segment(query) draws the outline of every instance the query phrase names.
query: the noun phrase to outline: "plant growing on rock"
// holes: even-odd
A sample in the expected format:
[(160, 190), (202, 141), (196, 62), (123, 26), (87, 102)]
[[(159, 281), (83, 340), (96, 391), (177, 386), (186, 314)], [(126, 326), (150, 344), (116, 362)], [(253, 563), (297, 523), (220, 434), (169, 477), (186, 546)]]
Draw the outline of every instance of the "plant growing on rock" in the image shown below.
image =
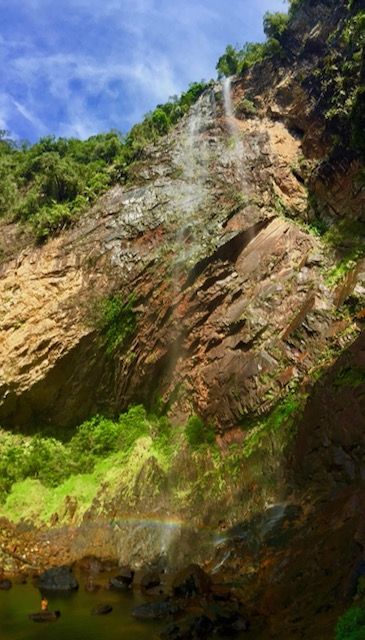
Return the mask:
[(93, 312), (93, 320), (96, 327), (105, 338), (106, 346), (106, 352), (110, 355), (114, 353), (117, 348), (123, 346), (126, 342), (135, 332), (137, 325), (137, 315), (134, 309), (135, 299), (132, 294), (125, 302), (120, 295), (116, 294), (96, 302)]

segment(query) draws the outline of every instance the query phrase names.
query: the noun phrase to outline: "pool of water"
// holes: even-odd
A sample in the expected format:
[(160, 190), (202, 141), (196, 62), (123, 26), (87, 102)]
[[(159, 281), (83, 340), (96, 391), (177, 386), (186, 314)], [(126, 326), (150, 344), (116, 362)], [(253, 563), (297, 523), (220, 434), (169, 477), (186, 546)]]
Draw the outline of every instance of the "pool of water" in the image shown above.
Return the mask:
[[(61, 610), (61, 616), (57, 621), (49, 623), (36, 623), (28, 619), (28, 614), (40, 610), (40, 592), (30, 584), (15, 585), (10, 591), (0, 591), (0, 640), (137, 640), (150, 640), (158, 636), (158, 632), (167, 622), (159, 623), (152, 621), (141, 622), (134, 619), (132, 613), (133, 608), (144, 601), (140, 595), (132, 592), (118, 592), (108, 591), (104, 589), (93, 593), (87, 593), (81, 585), (77, 592), (65, 595), (47, 595), (50, 610)], [(109, 603), (113, 606), (113, 610), (110, 614), (102, 616), (91, 615), (92, 608), (101, 603)]]

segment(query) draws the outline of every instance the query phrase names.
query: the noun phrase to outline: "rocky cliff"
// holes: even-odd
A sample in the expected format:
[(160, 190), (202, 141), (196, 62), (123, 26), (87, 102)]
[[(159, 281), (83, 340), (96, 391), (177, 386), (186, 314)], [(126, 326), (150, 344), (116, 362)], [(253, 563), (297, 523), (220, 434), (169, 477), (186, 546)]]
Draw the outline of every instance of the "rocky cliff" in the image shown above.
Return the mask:
[[(140, 450), (139, 475), (131, 496), (123, 487), (122, 472), (109, 477), (88, 507), (77, 514), (70, 496), (62, 514), (58, 511), (49, 522), (80, 525), (80, 536), (93, 521), (106, 549), (129, 555), (137, 540), (119, 526), (118, 535), (104, 524), (127, 514), (191, 518), (196, 525), (228, 530), (216, 552), (228, 575), (242, 574), (241, 597), (269, 623), (271, 638), (326, 638), (340, 609), (352, 593), (353, 577), (362, 561), (365, 542), (361, 515), (364, 449), (363, 435), (365, 368), (362, 326), (365, 304), (364, 226), (365, 204), (363, 153), (354, 146), (349, 122), (337, 114), (331, 119), (328, 114), (333, 107), (326, 65), (335, 65), (334, 50), (350, 56), (340, 33), (359, 7), (354, 3), (306, 0), (300, 3), (281, 41), (281, 52), (253, 66), (243, 77), (235, 77), (229, 87), (233, 108), (227, 110), (227, 92), (219, 82), (211, 85), (177, 126), (157, 144), (146, 148), (126, 184), (115, 185), (71, 228), (42, 245), (34, 245), (12, 225), (2, 225), (3, 258), (0, 269), (0, 421), (4, 428), (26, 433), (49, 426), (63, 433), (97, 412), (114, 417), (134, 402), (153, 408), (158, 402), (176, 428), (195, 413), (212, 428), (223, 456), (232, 443), (239, 447), (252, 441), (256, 457), (240, 459), (239, 477), (205, 495), (205, 509), (196, 516), (203, 495), (194, 496), (199, 471), (186, 472), (187, 459), (181, 458), (167, 474)], [(135, 322), (112, 351), (108, 348), (106, 327), (99, 324), (98, 308), (117, 295), (132, 311)], [(305, 411), (279, 433), (275, 419), (268, 433), (263, 429), (282, 402), (294, 395)], [(75, 533), (68, 548), (71, 560), (89, 552), (95, 539), (95, 528), (84, 544)], [(139, 556), (157, 554), (155, 541), (147, 552), (141, 539)], [(184, 503), (184, 489), (194, 484)], [(284, 611), (287, 629), (281, 629)], [(179, 486), (178, 473), (187, 483)]]

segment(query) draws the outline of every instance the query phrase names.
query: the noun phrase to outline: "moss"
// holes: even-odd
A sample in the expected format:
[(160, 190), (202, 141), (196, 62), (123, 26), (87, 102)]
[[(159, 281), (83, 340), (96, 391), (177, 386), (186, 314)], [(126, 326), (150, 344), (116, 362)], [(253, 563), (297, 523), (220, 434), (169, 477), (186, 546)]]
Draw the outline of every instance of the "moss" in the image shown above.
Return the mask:
[(361, 385), (365, 383), (365, 371), (358, 367), (353, 367), (349, 366), (342, 369), (336, 376), (332, 384), (336, 387), (347, 387), (356, 388)]

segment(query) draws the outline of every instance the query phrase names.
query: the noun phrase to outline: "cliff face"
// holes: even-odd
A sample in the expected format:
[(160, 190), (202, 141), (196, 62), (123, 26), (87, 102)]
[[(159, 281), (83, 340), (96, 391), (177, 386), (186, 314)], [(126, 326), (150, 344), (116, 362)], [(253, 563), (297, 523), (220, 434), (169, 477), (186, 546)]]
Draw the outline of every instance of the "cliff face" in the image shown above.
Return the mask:
[[(265, 616), (272, 615), (272, 637), (282, 637), (278, 610), (288, 615), (288, 637), (324, 638), (337, 613), (336, 603), (349, 597), (352, 576), (363, 556), (365, 541), (359, 512), (362, 495), (364, 447), (362, 428), (364, 412), (365, 367), (362, 325), (364, 314), (365, 274), (361, 234), (365, 211), (365, 190), (360, 178), (364, 168), (360, 154), (349, 143), (333, 148), (333, 137), (344, 123), (328, 123), (328, 98), (318, 71), (336, 46), (337, 26), (349, 16), (344, 2), (306, 0), (300, 6), (281, 42), (285, 54), (256, 64), (243, 78), (234, 78), (230, 91), (235, 115), (230, 113), (222, 84), (212, 85), (171, 133), (145, 152), (127, 185), (116, 185), (72, 228), (41, 246), (33, 246), (10, 225), (3, 227), (0, 291), (0, 423), (5, 427), (25, 431), (49, 425), (69, 429), (96, 412), (115, 415), (131, 403), (164, 404), (172, 423), (180, 424), (194, 412), (215, 428), (220, 449), (246, 439), (252, 420), (269, 413), (290, 391), (309, 398), (290, 445), (271, 452), (270, 464), (275, 465), (277, 486), (266, 494), (260, 487), (260, 471), (249, 485), (234, 492), (228, 518), (223, 496), (214, 512), (214, 497), (210, 496), (206, 508), (208, 522), (217, 526), (221, 516), (230, 524), (246, 515), (248, 522), (255, 509), (236, 504), (246, 499), (263, 510), (267, 499), (284, 501), (284, 508), (257, 516), (239, 532), (232, 530), (225, 541), (231, 555), (225, 571), (248, 575), (242, 597)], [(132, 497), (124, 493), (115, 476), (108, 480), (87, 513), (82, 514), (84, 524), (114, 517), (126, 510), (164, 511), (177, 508), (166, 497), (176, 477), (167, 478), (141, 454), (141, 467)], [(101, 302), (117, 294), (132, 305), (137, 325), (111, 354), (97, 312)], [(90, 551), (93, 536), (72, 545), (71, 559)], [(319, 629), (305, 628), (293, 613), (297, 605), (305, 611), (305, 620), (319, 620)], [(103, 532), (111, 549), (117, 547), (120, 534)], [(183, 515), (193, 517), (198, 498), (192, 498)], [(71, 523), (75, 513), (67, 502), (63, 519)], [(162, 487), (158, 497), (145, 489), (153, 484)], [(322, 236), (316, 232), (323, 221), (330, 230)], [(173, 474), (184, 476), (184, 460)]]
[[(255, 102), (257, 117), (225, 118), (221, 87), (216, 85), (202, 97), (182, 123), (156, 147), (148, 149), (134, 171), (133, 185), (111, 189), (76, 227), (41, 247), (26, 247), (1, 266), (1, 391), (0, 418), (3, 425), (56, 424), (69, 426), (98, 411), (113, 413), (138, 400), (148, 404), (159, 395), (171, 408), (171, 415), (179, 420), (195, 412), (222, 431), (236, 426), (244, 417), (271, 406), (290, 382), (303, 379), (328, 346), (339, 339), (352, 318), (343, 319), (337, 310), (362, 278), (360, 268), (343, 294), (328, 284), (328, 275), (338, 256), (306, 228), (294, 222), (313, 220), (313, 198), (326, 219), (362, 219), (364, 212), (364, 191), (354, 188), (354, 175), (359, 173), (360, 158), (347, 156), (328, 160), (331, 143), (319, 97), (311, 84), (320, 61), (326, 53), (328, 37), (344, 14), (343, 6), (333, 11), (333, 3), (303, 3), (283, 43), (288, 58), (264, 61), (231, 87), (237, 114), (243, 97)], [(137, 317), (137, 331), (112, 358), (107, 358), (93, 321), (95, 304), (115, 291), (127, 299), (132, 293)], [(310, 187), (310, 206), (304, 182)], [(311, 171), (302, 167), (311, 162)]]

